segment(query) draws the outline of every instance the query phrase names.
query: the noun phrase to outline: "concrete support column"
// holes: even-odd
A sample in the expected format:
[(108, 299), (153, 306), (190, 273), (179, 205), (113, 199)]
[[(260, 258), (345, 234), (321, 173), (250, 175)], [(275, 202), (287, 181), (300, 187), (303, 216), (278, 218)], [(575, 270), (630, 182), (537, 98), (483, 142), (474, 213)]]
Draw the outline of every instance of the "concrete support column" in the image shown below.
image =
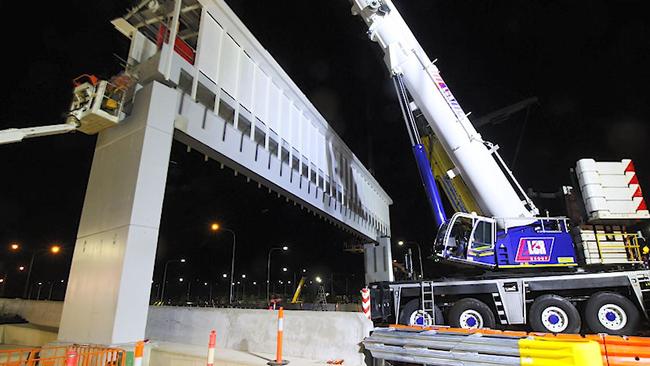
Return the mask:
[(174, 90), (156, 82), (152, 82), (138, 91), (131, 115), (117, 126), (100, 133), (96, 146), (76, 243), (58, 337), (59, 341), (105, 344), (115, 344), (133, 342), (144, 338), (151, 284), (173, 132), (177, 96)]
[(364, 245), (365, 278), (366, 284), (382, 281), (394, 281), (392, 262), (391, 241), (389, 236), (383, 236), (378, 239), (378, 244), (373, 243)]

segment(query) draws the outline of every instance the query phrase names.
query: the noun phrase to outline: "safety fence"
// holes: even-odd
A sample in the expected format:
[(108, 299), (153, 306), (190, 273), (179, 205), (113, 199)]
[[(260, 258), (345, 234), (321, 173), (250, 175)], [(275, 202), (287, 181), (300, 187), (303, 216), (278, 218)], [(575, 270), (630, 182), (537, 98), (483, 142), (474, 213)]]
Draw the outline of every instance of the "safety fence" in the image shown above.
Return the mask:
[[(462, 350), (466, 345), (489, 344), (496, 338), (500, 347), (510, 344), (511, 357), (515, 357), (516, 350), (513, 340), (517, 340), (521, 364), (586, 365), (627, 366), (650, 365), (650, 337), (613, 336), (604, 334), (580, 335), (491, 330), (492, 329), (477, 329), (473, 330), (443, 327), (418, 327), (398, 325), (392, 325), (391, 327), (378, 329), (373, 332), (372, 336), (365, 340), (371, 343), (373, 339), (386, 340), (386, 335), (391, 335), (391, 332), (400, 332), (407, 339), (414, 336), (429, 339), (437, 336), (454, 336), (459, 345), (454, 351)], [(593, 344), (597, 346), (599, 361), (593, 360)], [(589, 354), (589, 363), (578, 363), (580, 359), (586, 359)], [(404, 344), (407, 348), (413, 345), (405, 341)], [(592, 346), (580, 346), (586, 343)], [(491, 352), (500, 348), (492, 348)], [(375, 344), (369, 344), (370, 349)], [(392, 334), (393, 338), (398, 334)]]
[(126, 352), (121, 349), (89, 345), (73, 345), (71, 346), (29, 348), (0, 350), (0, 366), (126, 366)]

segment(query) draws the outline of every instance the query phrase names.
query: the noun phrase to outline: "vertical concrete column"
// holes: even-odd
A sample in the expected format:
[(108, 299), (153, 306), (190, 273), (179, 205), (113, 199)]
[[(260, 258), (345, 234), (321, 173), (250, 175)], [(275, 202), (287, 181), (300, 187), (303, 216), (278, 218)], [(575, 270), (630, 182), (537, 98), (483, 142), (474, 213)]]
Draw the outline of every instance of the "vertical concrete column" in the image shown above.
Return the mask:
[(367, 284), (374, 282), (385, 281), (394, 281), (394, 277), (392, 263), (391, 241), (389, 236), (383, 236), (379, 238), (377, 243), (364, 244), (365, 280)]
[(132, 342), (144, 338), (151, 284), (172, 139), (176, 104), (176, 92), (154, 81), (138, 91), (131, 115), (117, 126), (100, 133), (97, 142), (80, 222), (58, 337), (59, 341), (110, 344)]

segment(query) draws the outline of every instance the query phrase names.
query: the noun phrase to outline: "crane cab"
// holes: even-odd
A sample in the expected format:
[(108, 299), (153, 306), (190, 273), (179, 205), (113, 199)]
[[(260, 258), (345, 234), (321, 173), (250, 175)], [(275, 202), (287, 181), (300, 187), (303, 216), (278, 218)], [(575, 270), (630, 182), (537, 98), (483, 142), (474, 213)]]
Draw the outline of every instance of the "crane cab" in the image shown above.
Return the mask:
[[(575, 251), (567, 219), (563, 217), (554, 217), (534, 218), (532, 223), (526, 223), (520, 226), (500, 229), (498, 223), (499, 219), (459, 212), (453, 215), (449, 221), (441, 227), (436, 240), (435, 247), (437, 256), (443, 259), (454, 262), (482, 266), (488, 268), (559, 267), (571, 267), (577, 265)], [(531, 221), (530, 217), (521, 220)]]

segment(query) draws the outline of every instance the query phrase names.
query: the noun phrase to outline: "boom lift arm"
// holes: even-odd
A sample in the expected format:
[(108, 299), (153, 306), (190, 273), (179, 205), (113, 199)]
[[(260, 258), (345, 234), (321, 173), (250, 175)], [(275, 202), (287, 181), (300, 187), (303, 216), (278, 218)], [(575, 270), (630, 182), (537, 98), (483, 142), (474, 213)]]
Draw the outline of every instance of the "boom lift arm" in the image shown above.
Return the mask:
[(87, 134), (95, 134), (120, 122), (123, 116), (123, 105), (132, 89), (133, 79), (125, 74), (117, 75), (109, 81), (99, 79), (95, 76), (84, 74), (74, 79), (73, 83), (75, 87), (73, 93), (73, 99), (70, 106), (66, 123), (53, 125), (23, 128), (13, 128), (0, 130), (0, 145), (5, 144), (19, 142), (26, 138), (41, 137), (72, 132), (77, 130)]
[(2, 130), (0, 130), (0, 145), (19, 142), (26, 138), (40, 137), (61, 134), (68, 133), (76, 130), (78, 126), (73, 123), (60, 124), (25, 128), (13, 128)]

